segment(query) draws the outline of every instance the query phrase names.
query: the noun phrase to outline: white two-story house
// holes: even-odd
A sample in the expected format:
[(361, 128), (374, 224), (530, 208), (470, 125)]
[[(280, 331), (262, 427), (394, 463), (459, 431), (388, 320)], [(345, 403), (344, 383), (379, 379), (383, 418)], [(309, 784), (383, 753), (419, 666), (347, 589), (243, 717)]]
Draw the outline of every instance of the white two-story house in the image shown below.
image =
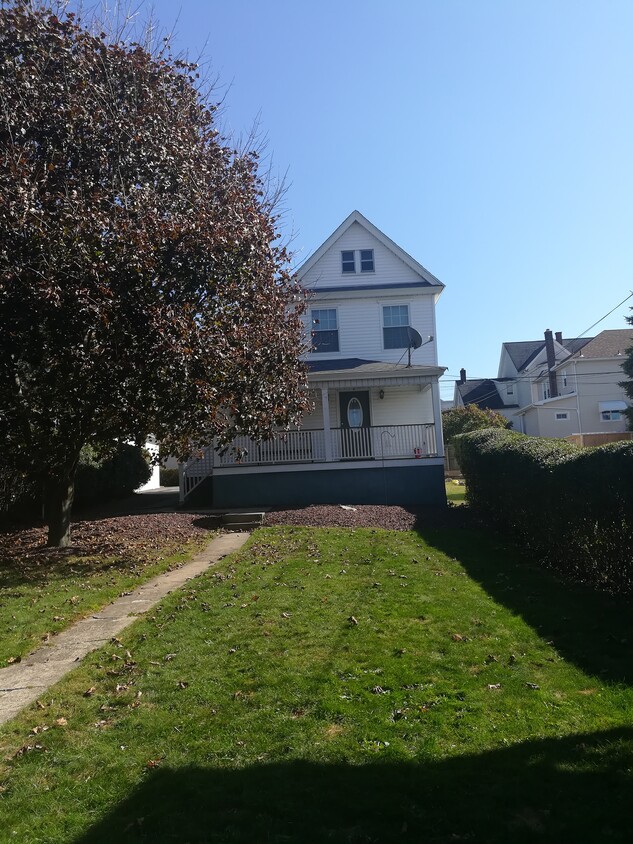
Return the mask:
[(310, 294), (305, 319), (309, 387), (314, 407), (299, 429), (281, 432), (272, 440), (257, 443), (241, 437), (235, 442), (240, 458), (233, 449), (220, 454), (211, 445), (202, 456), (185, 466), (181, 483), (181, 498), (196, 493), (215, 507), (287, 506), (323, 503), (358, 504), (444, 505), (445, 501), (439, 377), (445, 370), (437, 362), (435, 307), (444, 285), (434, 276), (358, 212), (354, 211), (298, 270), (299, 281)]

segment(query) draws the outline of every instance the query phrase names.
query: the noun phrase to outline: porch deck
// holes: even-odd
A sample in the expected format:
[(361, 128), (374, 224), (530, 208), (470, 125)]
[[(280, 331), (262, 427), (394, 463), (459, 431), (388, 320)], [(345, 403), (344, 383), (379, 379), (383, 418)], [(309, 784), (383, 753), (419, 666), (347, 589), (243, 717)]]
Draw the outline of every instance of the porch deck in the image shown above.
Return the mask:
[(420, 459), (438, 457), (435, 423), (373, 426), (360, 428), (338, 428), (289, 431), (280, 433), (271, 440), (256, 442), (247, 437), (238, 437), (226, 450), (218, 452), (211, 445), (198, 457), (192, 459), (182, 469), (181, 495), (185, 498), (206, 478), (213, 474), (214, 469), (234, 468), (238, 472), (243, 468), (258, 466), (270, 466), (376, 460), (380, 462), (391, 460)]

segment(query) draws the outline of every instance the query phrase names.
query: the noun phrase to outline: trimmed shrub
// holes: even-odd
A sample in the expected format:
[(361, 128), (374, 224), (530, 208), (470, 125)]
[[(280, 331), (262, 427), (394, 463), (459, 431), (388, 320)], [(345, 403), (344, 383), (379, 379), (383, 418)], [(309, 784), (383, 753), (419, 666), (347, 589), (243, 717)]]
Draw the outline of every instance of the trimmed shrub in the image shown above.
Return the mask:
[(179, 485), (179, 470), (176, 468), (160, 468), (160, 486), (173, 487)]
[(568, 577), (610, 590), (629, 591), (633, 588), (633, 443), (625, 442), (585, 449), (564, 441), (531, 437), (512, 432), (489, 429), (459, 436), (455, 442), (466, 483), (468, 501), (497, 526), (534, 553), (540, 560)]
[(120, 444), (112, 456), (100, 461), (90, 447), (85, 447), (82, 451), (75, 483), (75, 494), (74, 505), (78, 508), (131, 495), (137, 488), (148, 481), (151, 475), (150, 463), (143, 449), (134, 445)]
[(442, 412), (442, 425), (445, 444), (451, 444), (455, 437), (462, 434), (484, 429), (492, 428), (509, 429), (513, 425), (503, 414), (491, 409), (483, 409), (474, 404), (452, 408)]
[[(106, 459), (99, 459), (91, 447), (83, 447), (81, 454), (75, 482), (74, 507), (78, 509), (91, 505), (130, 495), (151, 477), (151, 469), (148, 457), (140, 447), (125, 444), (119, 445), (113, 455)], [(40, 515), (42, 508), (42, 494), (41, 485), (37, 479), (22, 473), (5, 461), (0, 464), (0, 515), (6, 522), (15, 519), (31, 519)]]

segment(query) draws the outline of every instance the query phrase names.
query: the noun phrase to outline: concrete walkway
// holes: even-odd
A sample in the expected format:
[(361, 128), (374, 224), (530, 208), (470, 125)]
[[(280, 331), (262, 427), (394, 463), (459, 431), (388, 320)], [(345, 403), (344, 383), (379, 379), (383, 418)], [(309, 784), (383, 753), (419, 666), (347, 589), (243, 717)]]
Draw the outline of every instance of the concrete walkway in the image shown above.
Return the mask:
[(239, 549), (251, 535), (242, 531), (219, 535), (209, 545), (190, 562), (179, 568), (155, 577), (129, 594), (119, 598), (94, 615), (81, 620), (54, 637), (50, 643), (37, 649), (20, 663), (0, 669), (0, 725), (12, 718), (22, 709), (42, 696), (48, 688), (70, 672), (86, 654), (100, 647), (150, 609), (165, 596), (227, 555)]

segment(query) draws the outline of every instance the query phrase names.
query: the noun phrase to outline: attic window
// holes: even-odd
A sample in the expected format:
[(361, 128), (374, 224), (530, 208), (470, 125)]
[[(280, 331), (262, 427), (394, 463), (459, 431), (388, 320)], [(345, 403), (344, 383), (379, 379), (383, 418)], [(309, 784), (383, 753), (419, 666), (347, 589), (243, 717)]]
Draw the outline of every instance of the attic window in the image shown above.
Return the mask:
[(361, 272), (374, 272), (374, 253), (373, 249), (366, 249), (364, 250), (360, 250), (360, 258)]
[(341, 251), (342, 273), (356, 273), (355, 258), (355, 254), (353, 250)]

